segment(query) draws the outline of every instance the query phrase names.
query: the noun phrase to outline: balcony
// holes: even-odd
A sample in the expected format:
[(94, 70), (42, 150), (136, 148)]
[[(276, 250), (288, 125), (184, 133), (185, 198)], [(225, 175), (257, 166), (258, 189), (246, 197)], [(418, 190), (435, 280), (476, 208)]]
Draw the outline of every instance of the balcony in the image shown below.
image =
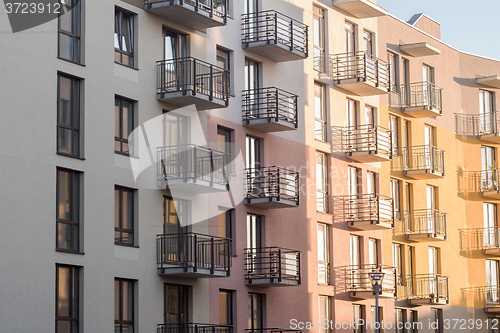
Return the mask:
[(456, 134), (459, 135), (482, 140), (497, 144), (500, 143), (500, 118), (498, 112), (491, 112), (493, 113), (477, 114), (455, 114), (456, 128)]
[(331, 75), (337, 87), (341, 88), (355, 95), (362, 96), (366, 96), (386, 94), (389, 92), (390, 82), (389, 69), (390, 65), (386, 62), (366, 53), (363, 51), (349, 53), (339, 54), (331, 56), (331, 65), (332, 71)]
[(490, 170), (480, 172), (480, 195), (486, 198), (496, 199), (500, 199), (499, 173), (499, 170), (493, 166)]
[(418, 83), (414, 83), (407, 85), (401, 85), (400, 91), (401, 95), (400, 105), (401, 111), (416, 118), (432, 117), (441, 116), (442, 114), (442, 93), (443, 89), (430, 82), (420, 82)]
[(393, 199), (379, 194), (364, 194), (362, 195), (355, 195), (334, 197), (334, 210), (335, 222), (346, 222), (348, 227), (360, 230), (375, 230), (392, 229), (394, 226), (394, 217), (395, 219)]
[(275, 166), (270, 167), (254, 168), (245, 169), (246, 176), (244, 204), (262, 208), (280, 208), (297, 207), (299, 204), (299, 173)]
[(416, 210), (406, 211), (405, 214), (404, 231), (406, 239), (419, 242), (436, 241), (447, 240), (447, 229), (446, 220), (447, 214), (435, 209), (422, 209), (420, 210)]
[(485, 296), (485, 308), (484, 308), (486, 313), (500, 314), (500, 286), (488, 286), (484, 288)]
[(157, 269), (159, 275), (164, 275), (194, 278), (217, 277), (226, 277), (230, 275), (231, 259), (231, 240), (219, 237), (200, 234), (190, 232), (188, 233), (166, 234), (161, 234), (157, 236)]
[(486, 76), (482, 75), (478, 75), (476, 79), (476, 83), (480, 85), (486, 86), (490, 88), (500, 89), (500, 76), (498, 75)]
[(160, 61), (157, 62), (157, 99), (164, 102), (180, 107), (195, 104), (197, 111), (211, 109), (224, 108), (228, 106), (229, 102), (229, 71), (200, 60), (190, 57)]
[(499, 227), (489, 227), (487, 228), (482, 228), (464, 229), (460, 230), (460, 237), (461, 252), (466, 253), (470, 253), (473, 251), (480, 251), (486, 255), (493, 256), (500, 256), (500, 231)]
[(227, 191), (230, 177), (228, 170), (230, 161), (230, 155), (207, 147), (203, 147), (189, 144), (191, 145), (183, 145), (163, 147), (158, 148), (157, 155), (157, 183), (159, 187), (163, 187), (167, 186), (171, 189), (179, 189), (180, 191), (198, 194), (202, 193), (206, 193)]
[(412, 275), (407, 277), (407, 303), (410, 305), (445, 305), (449, 303), (449, 293), (448, 276), (445, 276), (437, 274), (430, 275), (422, 274)]
[(441, 53), (440, 50), (426, 42), (419, 42), (421, 43), (404, 44), (400, 44), (400, 50), (405, 53), (413, 57), (419, 57), (437, 55)]
[(247, 90), (243, 90), (243, 125), (265, 132), (276, 132), (298, 129), (298, 107), (297, 100), (298, 96), (277, 88), (267, 88)]
[(297, 60), (301, 60), (308, 57), (308, 26), (287, 16), (272, 10), (246, 14), (242, 14), (242, 48), (247, 49), (252, 52), (277, 62), (281, 62)]
[(264, 287), (283, 286), (296, 286), (301, 284), (301, 255), (300, 251), (277, 247), (267, 247), (263, 248), (249, 248), (245, 249), (245, 284)]
[(333, 0), (333, 5), (345, 11), (351, 15), (357, 18), (362, 19), (375, 17), (387, 15), (387, 11), (377, 5), (377, 4), (370, 0)]
[(357, 125), (359, 126), (341, 127), (334, 127), (332, 131), (334, 144), (334, 150), (344, 152), (347, 158), (364, 163), (390, 161), (392, 158), (392, 134), (390, 130), (376, 125)]
[(214, 27), (227, 25), (227, 0), (144, 0), (144, 9), (149, 12), (153, 13), (169, 20), (183, 25), (195, 30), (199, 30)]
[(179, 323), (177, 324), (158, 324), (157, 329), (157, 333), (233, 333), (233, 325), (213, 324), (189, 323)]
[(366, 299), (371, 299), (375, 297), (369, 273), (376, 272), (381, 272), (385, 273), (380, 292), (378, 297), (391, 298), (397, 297), (397, 286), (396, 288), (397, 277), (396, 268), (390, 266), (380, 265), (357, 265), (355, 266), (349, 266), (344, 269), (346, 288), (351, 298)]
[(409, 178), (418, 179), (425, 179), (442, 178), (445, 174), (445, 160), (444, 155), (445, 151), (434, 146), (430, 145), (425, 145), (421, 146), (416, 146), (403, 148), (403, 155), (404, 167), (403, 174)]

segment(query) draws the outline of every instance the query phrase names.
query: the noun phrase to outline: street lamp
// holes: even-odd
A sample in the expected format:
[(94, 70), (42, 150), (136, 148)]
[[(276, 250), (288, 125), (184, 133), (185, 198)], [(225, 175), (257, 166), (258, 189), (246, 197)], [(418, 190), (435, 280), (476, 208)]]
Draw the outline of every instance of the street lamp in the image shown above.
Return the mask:
[(368, 274), (371, 280), (371, 284), (372, 284), (375, 295), (375, 312), (376, 322), (375, 326), (376, 328), (376, 332), (378, 333), (380, 332), (379, 313), (378, 297), (379, 295), (382, 283), (385, 273), (381, 272), (370, 272)]

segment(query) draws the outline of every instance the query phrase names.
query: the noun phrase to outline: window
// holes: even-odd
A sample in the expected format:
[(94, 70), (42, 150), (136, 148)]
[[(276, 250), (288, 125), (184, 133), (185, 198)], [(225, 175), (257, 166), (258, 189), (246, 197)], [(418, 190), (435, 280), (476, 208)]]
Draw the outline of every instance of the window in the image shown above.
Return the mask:
[(134, 108), (133, 106), (134, 102), (130, 100), (121, 97), (115, 96), (115, 153), (126, 155), (133, 155), (133, 144), (129, 140), (129, 136), (132, 132), (134, 128)]
[[(218, 67), (225, 69), (230, 73), (231, 69), (231, 53), (233, 52), (219, 47), (217, 47), (216, 54), (216, 63)], [(234, 86), (233, 81), (231, 76), (229, 79), (230, 85), (229, 89), (231, 94), (234, 94), (233, 88)], [(216, 77), (217, 83), (217, 85), (222, 85), (225, 83), (221, 81), (225, 78), (222, 76), (218, 76)]]
[(431, 328), (433, 328), (433, 332), (436, 333), (443, 333), (444, 331), (443, 326), (444, 328), (443, 317), (443, 309), (433, 308), (431, 309), (432, 313), (433, 323), (431, 323)]
[[(168, 60), (177, 59), (183, 58), (187, 56), (187, 48), (186, 35), (170, 29), (164, 27), (163, 30), (164, 56), (164, 60)], [(166, 67), (170, 71), (175, 69)]]
[(354, 325), (353, 326), (353, 333), (361, 333), (365, 330), (363, 330), (363, 325), (358, 325), (359, 322), (360, 324), (360, 320), (364, 320), (364, 307), (363, 305), (353, 304), (352, 307), (352, 322), (356, 324)]
[(248, 329), (253, 330), (257, 330), (263, 328), (263, 301), (264, 295), (260, 294), (253, 293), (249, 293), (248, 296), (249, 315), (248, 316)]
[(164, 289), (164, 323), (168, 325), (169, 324), (180, 324), (189, 322), (189, 287), (183, 285), (165, 284)]
[(400, 156), (399, 153), (399, 127), (398, 125), (399, 121), (398, 117), (393, 116), (389, 114), (389, 130), (391, 131), (392, 137), (392, 143), (393, 155)]
[(317, 200), (317, 210), (321, 212), (328, 212), (328, 192), (327, 155), (320, 152), (316, 152), (316, 184), (317, 192), (316, 190)]
[(483, 203), (483, 223), (485, 230), (483, 234), (483, 248), (496, 248), (499, 246), (498, 237), (498, 232), (497, 227), (498, 229), (497, 218), (497, 205), (492, 203)]
[(367, 174), (366, 181), (367, 179), (366, 188), (366, 193), (369, 194), (376, 194), (376, 174), (373, 172), (368, 171)]
[(416, 310), (410, 310), (409, 323), (410, 321), (410, 327), (407, 331), (407, 333), (418, 333), (418, 329), (420, 328), (421, 330), (423, 327), (423, 323), (419, 322), (418, 317), (418, 311)]
[(393, 243), (392, 246), (393, 265), (396, 269), (397, 279), (397, 284), (402, 286), (403, 282), (403, 271), (402, 246), (401, 244)]
[[(375, 324), (377, 323), (376, 316), (376, 307), (372, 305), (370, 310), (371, 312), (371, 332), (369, 333), (378, 333), (376, 329), (377, 325)], [(383, 309), (384, 308), (380, 307), (379, 308), (378, 315), (379, 313), (379, 318), (378, 322), (379, 322), (381, 326), (382, 324), (383, 319), (382, 315), (383, 313)], [(382, 332), (382, 326), (381, 327), (380, 332)]]
[(233, 325), (233, 291), (220, 289), (219, 292), (219, 324), (226, 325)]
[(76, 2), (72, 9), (68, 2), (69, 1), (59, 0), (61, 6), (61, 10), (64, 14), (58, 16), (58, 57), (77, 63), (81, 63), (81, 7), (82, 0)]
[(390, 183), (390, 188), (391, 198), (393, 199), (394, 205), (394, 210), (395, 218), (398, 220), (402, 220), (401, 200), (400, 191), (400, 181), (396, 179), (391, 178)]
[(163, 230), (164, 234), (175, 234), (188, 232), (187, 211), (188, 202), (183, 200), (177, 199), (173, 199), (170, 197), (164, 196), (163, 201)]
[(134, 245), (134, 225), (135, 221), (134, 202), (134, 198), (135, 190), (119, 186), (115, 186), (115, 244), (120, 245)]
[(415, 247), (413, 246), (408, 246), (407, 257), (407, 262), (408, 276), (412, 276), (415, 275), (415, 264), (416, 266), (415, 257)]
[(258, 62), (251, 60), (247, 58), (246, 60), (245, 58), (245, 90), (250, 90), (259, 89), (259, 80), (260, 76), (259, 67), (260, 64)]
[(329, 284), (329, 246), (328, 225), (323, 223), (318, 223), (317, 228), (317, 243), (318, 249), (317, 247), (318, 257), (318, 283), (323, 284)]
[(114, 298), (115, 304), (114, 306), (115, 310), (115, 319), (114, 323), (115, 327), (115, 333), (134, 333), (134, 281), (132, 280), (117, 278), (116, 277), (114, 282), (115, 294)]
[(495, 333), (499, 333), (500, 331), (500, 318), (499, 318), (492, 317), (488, 318), (488, 327), (490, 327), (490, 331), (488, 332)]
[[(434, 83), (434, 68), (430, 66), (424, 64), (422, 68), (423, 80), (424, 83)], [(425, 90), (424, 93), (425, 95)]]
[(369, 264), (372, 265), (378, 265), (379, 262), (378, 257), (378, 241), (379, 240), (370, 238), (369, 241)]
[(494, 110), (494, 105), (495, 105), (493, 96), (494, 96), (493, 92), (488, 91), (484, 90), (480, 90), (479, 93), (479, 133), (491, 133), (496, 130), (496, 126), (495, 119), (493, 114)]
[(264, 220), (263, 216), (252, 214), (247, 214), (247, 248), (252, 249), (256, 249), (260, 248), (264, 246), (263, 242), (264, 226), (263, 220)]
[(364, 50), (368, 55), (372, 55), (374, 54), (372, 38), (373, 38), (373, 34), (370, 32), (366, 30), (363, 31), (363, 36)]
[(217, 126), (217, 150), (225, 153), (229, 155), (229, 158), (227, 166), (227, 171), (230, 175), (234, 169), (233, 161), (231, 159), (233, 155), (234, 139), (234, 130), (226, 128), (221, 126)]
[(315, 136), (316, 140), (325, 141), (327, 140), (326, 135), (326, 129), (327, 125), (326, 120), (326, 116), (325, 93), (325, 86), (315, 81), (314, 93), (315, 91)]
[(324, 57), (325, 50), (324, 46), (325, 42), (325, 32), (324, 11), (323, 9), (313, 5), (313, 31), (314, 53), (314, 69), (323, 72), (325, 67), (324, 65), (325, 59), (325, 55)]
[(56, 246), (57, 250), (76, 252), (79, 252), (79, 235), (80, 213), (80, 173), (75, 171), (57, 168), (57, 217), (56, 221), (57, 227), (57, 242)]
[(134, 67), (134, 32), (134, 14), (124, 11), (120, 9), (116, 8), (115, 13), (115, 62), (131, 67)]
[(55, 318), (56, 324), (56, 333), (79, 333), (79, 311), (79, 291), (80, 287), (79, 282), (79, 268), (80, 267), (56, 264), (56, 314)]
[(81, 108), (80, 97), (81, 81), (83, 80), (61, 74), (58, 74), (58, 110), (57, 133), (57, 151), (58, 153), (73, 157), (81, 157), (81, 152), (80, 128), (81, 120)]
[(359, 191), (358, 180), (358, 172), (359, 170), (355, 167), (349, 166), (348, 169), (348, 195), (351, 196), (357, 195)]
[(412, 210), (413, 206), (412, 184), (407, 182), (406, 184), (405, 182), (406, 196), (406, 210), (408, 211)]
[(250, 168), (250, 169), (254, 168), (256, 169), (260, 168), (261, 160), (261, 155), (262, 139), (253, 137), (251, 136), (247, 136), (246, 139), (246, 168)]
[(347, 99), (346, 102), (347, 123), (347, 126), (350, 127), (357, 126), (357, 117), (356, 102), (353, 100)]
[(411, 146), (410, 139), (410, 122), (406, 120), (404, 120), (403, 123), (403, 139), (402, 137), (403, 143), (403, 147), (409, 147)]
[(374, 108), (367, 105), (365, 107), (365, 125), (374, 125), (375, 123), (375, 112)]
[(406, 310), (405, 309), (395, 308), (394, 311), (395, 311), (395, 315), (396, 327), (395, 333), (405, 333), (406, 314)]
[(360, 267), (361, 263), (361, 250), (360, 246), (361, 242), (360, 241), (360, 237), (355, 235), (350, 235), (350, 265), (354, 267)]
[(234, 209), (227, 210), (219, 208), (218, 221), (218, 236), (221, 237), (231, 239), (232, 237), (232, 214), (234, 213)]
[(355, 25), (349, 22), (345, 22), (345, 39), (346, 53), (356, 52), (355, 51), (355, 37), (354, 39), (355, 31)]
[(398, 56), (391, 52), (387, 52), (388, 57), (388, 61), (390, 73), (389, 77), (390, 81), (390, 90), (393, 92), (398, 92), (399, 80), (399, 79)]
[(321, 333), (326, 333), (331, 332), (331, 325), (328, 325), (328, 328), (325, 328), (323, 324), (326, 320), (326, 322), (330, 323), (331, 319), (331, 313), (330, 306), (331, 302), (329, 296), (319, 295), (319, 321), (321, 324), (319, 331)]

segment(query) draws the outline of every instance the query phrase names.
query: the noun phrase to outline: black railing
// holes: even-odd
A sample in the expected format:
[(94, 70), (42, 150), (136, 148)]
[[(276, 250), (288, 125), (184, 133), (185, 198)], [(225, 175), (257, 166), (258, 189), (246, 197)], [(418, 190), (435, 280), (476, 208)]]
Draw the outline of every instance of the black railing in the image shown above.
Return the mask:
[(492, 113), (476, 114), (455, 114), (456, 128), (456, 134), (463, 136), (479, 137), (482, 135), (497, 134), (500, 127), (500, 118), (497, 112), (490, 112)]
[(293, 124), (297, 129), (298, 125), (298, 107), (297, 100), (298, 96), (274, 87), (270, 87), (268, 88), (264, 88), (247, 90), (243, 90), (242, 95), (243, 120), (246, 124), (250, 124), (251, 120), (265, 119), (269, 120), (273, 119), (277, 122), (280, 120)]
[(181, 5), (187, 4), (188, 5), (193, 6), (193, 10), (197, 12), (202, 11), (206, 13), (211, 17), (216, 16), (224, 19), (224, 23), (227, 23), (227, 16), (228, 0), (145, 0), (146, 9), (150, 9), (154, 3), (167, 3), (170, 5), (174, 5), (176, 1)]
[(422, 274), (418, 274), (416, 275), (411, 275), (407, 276), (407, 298), (411, 300), (426, 299), (430, 299), (436, 302), (444, 301), (449, 302), (449, 293), (448, 276), (445, 276), (437, 274), (432, 275)]
[(435, 209), (423, 209), (419, 210), (411, 210), (405, 212), (405, 234), (408, 236), (422, 234), (429, 234), (446, 238), (447, 236), (447, 224), (446, 226), (447, 213), (439, 211)]
[(378, 194), (364, 194), (358, 195), (338, 196), (334, 197), (334, 204), (335, 210), (339, 209), (338, 214), (335, 214), (335, 220), (339, 222), (346, 222), (350, 225), (354, 225), (358, 222), (378, 221), (378, 223), (384, 222), (393, 225), (395, 220), (394, 207), (394, 201), (392, 198)]
[(444, 176), (445, 168), (445, 162), (444, 155), (445, 151), (434, 146), (430, 145), (425, 145), (421, 146), (415, 146), (403, 148), (403, 152), (404, 168), (407, 171), (429, 171), (433, 173), (442, 173)]
[(300, 251), (277, 247), (266, 247), (262, 248), (249, 248), (245, 249), (245, 279), (251, 284), (253, 279), (275, 279), (279, 283), (285, 280), (290, 281), (294, 281), (300, 284), (301, 282), (301, 253)]
[(166, 97), (168, 93), (177, 92), (183, 92), (185, 95), (189, 90), (194, 94), (200, 94), (208, 96), (210, 100), (216, 99), (225, 101), (228, 106), (229, 92), (229, 71), (198, 59), (191, 57), (175, 59), (165, 60), (157, 62), (157, 92), (162, 98)]
[(400, 89), (401, 95), (401, 107), (406, 108), (418, 107), (425, 106), (437, 111), (437, 113), (442, 114), (442, 93), (443, 89), (430, 82), (419, 82), (405, 85), (401, 85)]
[(242, 16), (242, 43), (248, 47), (250, 43), (263, 42), (270, 44), (280, 45), (292, 51), (303, 53), (308, 57), (308, 26), (296, 20), (273, 10), (244, 14)]
[(351, 265), (343, 268), (346, 288), (347, 292), (373, 292), (372, 280), (371, 279), (369, 273), (377, 272), (381, 272), (385, 273), (382, 284), (381, 291), (394, 294), (396, 293), (397, 277), (397, 270), (395, 267), (383, 265), (370, 264), (366, 265)]
[(177, 324), (158, 324), (157, 329), (157, 333), (233, 333), (233, 325), (211, 324), (189, 323), (179, 323)]
[(189, 232), (187, 233), (165, 234), (161, 234), (157, 236), (157, 264), (159, 269), (164, 270), (165, 268), (176, 267), (188, 268), (195, 272), (199, 269), (209, 269), (212, 275), (216, 271), (224, 271), (229, 273), (231, 265), (231, 240), (226, 238), (206, 235)]
[(489, 170), (485, 170), (480, 172), (480, 192), (494, 191), (498, 191), (500, 190), (499, 183), (499, 170), (496, 169), (498, 168), (493, 167)]
[(245, 191), (246, 198), (275, 198), (278, 200), (288, 200), (295, 201), (298, 206), (299, 200), (299, 173), (294, 171), (288, 170), (281, 167), (271, 166), (270, 167), (254, 168), (245, 169), (246, 176)]
[(390, 64), (363, 51), (362, 51), (347, 53), (331, 55), (331, 73), (332, 79), (337, 81), (337, 84), (340, 80), (351, 79), (365, 80), (373, 82), (377, 87), (381, 87), (389, 89), (390, 85)]
[(190, 178), (201, 181), (209, 182), (210, 187), (214, 184), (224, 185), (228, 185), (230, 174), (229, 170), (230, 158), (230, 154), (214, 150), (207, 147), (192, 145), (176, 145), (178, 146), (159, 147), (157, 153), (157, 172), (158, 180), (182, 179), (185, 181)]
[(374, 152), (387, 155), (388, 157), (392, 158), (392, 132), (388, 129), (375, 125), (368, 124), (366, 125), (361, 125), (345, 127), (333, 127), (334, 144), (335, 150), (348, 153), (367, 152)]

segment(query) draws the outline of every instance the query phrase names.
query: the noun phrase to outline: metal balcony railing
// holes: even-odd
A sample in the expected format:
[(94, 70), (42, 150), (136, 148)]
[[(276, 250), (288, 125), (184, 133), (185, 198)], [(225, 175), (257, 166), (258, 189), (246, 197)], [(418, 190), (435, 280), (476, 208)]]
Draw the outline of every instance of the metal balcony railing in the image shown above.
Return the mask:
[(177, 324), (158, 324), (157, 329), (157, 333), (233, 333), (233, 325), (211, 324), (189, 323), (179, 323)]
[(445, 276), (437, 274), (432, 275), (422, 274), (418, 274), (416, 275), (411, 275), (407, 276), (407, 298), (410, 300), (426, 299), (430, 299), (436, 302), (444, 301), (449, 302), (449, 293), (448, 276)]
[(331, 73), (332, 79), (337, 81), (348, 79), (354, 79), (370, 81), (378, 87), (389, 88), (390, 84), (390, 79), (389, 72), (390, 64), (363, 51), (339, 54), (331, 55)]
[(496, 169), (498, 168), (492, 167), (491, 170), (485, 170), (480, 172), (480, 192), (494, 191), (498, 191), (500, 190), (499, 183), (499, 170)]
[(437, 111), (437, 113), (442, 114), (442, 93), (443, 89), (430, 82), (420, 82), (414, 83), (401, 85), (400, 89), (401, 97), (401, 107), (404, 108), (422, 107), (424, 106)]
[(294, 171), (288, 170), (281, 167), (271, 166), (270, 167), (254, 168), (245, 169), (246, 176), (245, 191), (246, 198), (277, 198), (279, 202), (280, 199), (295, 201), (298, 206), (299, 200), (299, 173)]
[(175, 266), (177, 267), (190, 268), (194, 273), (198, 269), (209, 269), (212, 275), (216, 271), (223, 271), (229, 273), (231, 265), (231, 240), (226, 238), (206, 235), (189, 232), (188, 233), (166, 234), (161, 234), (157, 236), (157, 266), (162, 272), (164, 268)]
[(455, 114), (456, 128), (456, 135), (475, 137), (479, 137), (483, 135), (497, 134), (500, 127), (500, 118), (498, 112), (491, 112), (493, 113), (475, 114)]
[(500, 307), (500, 286), (496, 285), (494, 286), (488, 286), (484, 287), (485, 297), (485, 307)]
[(381, 265), (371, 265), (351, 265), (344, 268), (344, 273), (346, 288), (347, 292), (373, 292), (373, 288), (369, 274), (373, 272), (381, 272), (385, 273), (382, 284), (381, 290), (382, 294), (383, 292), (396, 294), (397, 277), (396, 268), (391, 266)]
[(365, 125), (361, 125), (345, 127), (333, 127), (332, 130), (334, 138), (334, 148), (339, 151), (349, 153), (368, 152), (375, 152), (387, 155), (392, 159), (392, 132), (388, 129), (376, 125), (369, 124)]
[(339, 222), (346, 222), (350, 225), (354, 225), (358, 222), (375, 221), (389, 223), (393, 226), (395, 221), (394, 206), (394, 201), (392, 198), (378, 194), (364, 194), (358, 195), (338, 196), (334, 197), (334, 207), (341, 208), (340, 214), (335, 214), (335, 220)]
[(318, 71), (329, 74), (328, 73), (325, 64), (324, 50), (323, 50), (316, 48), (314, 50), (313, 68)]
[(404, 167), (405, 171), (429, 171), (433, 173), (440, 173), (444, 175), (445, 169), (445, 162), (444, 155), (445, 151), (434, 146), (430, 145), (424, 145), (420, 146), (415, 146), (403, 148), (403, 153)]
[(184, 92), (191, 91), (194, 95), (198, 93), (209, 97), (210, 100), (217, 99), (226, 102), (226, 106), (228, 105), (229, 95), (229, 71), (201, 60), (191, 57), (166, 60), (157, 62), (157, 94), (165, 98), (168, 93), (177, 92)]
[(242, 16), (242, 43), (248, 47), (250, 43), (259, 42), (264, 42), (268, 44), (272, 44), (279, 45), (293, 51), (304, 53), (306, 58), (308, 55), (308, 26), (296, 20), (273, 10), (244, 14)]
[[(205, 12), (211, 17), (216, 16), (224, 19), (224, 23), (227, 23), (227, 16), (228, 0), (179, 0), (180, 5), (187, 4), (193, 6), (196, 12), (200, 11)], [(153, 3), (158, 3), (165, 2), (171, 4), (169, 5), (174, 5), (174, 0), (145, 0), (145, 8), (150, 9)]]
[(298, 125), (298, 107), (297, 100), (298, 96), (280, 89), (273, 87), (263, 88), (258, 89), (244, 90), (242, 98), (243, 100), (243, 121), (247, 124), (249, 124), (251, 120), (262, 119), (273, 119), (277, 122), (280, 120), (293, 124), (297, 129)]
[(496, 250), (500, 254), (500, 227), (489, 227), (487, 228), (482, 228), (464, 229), (460, 230), (461, 240), (461, 246), (462, 250), (482, 250), (486, 252), (488, 250)]
[(228, 185), (230, 176), (229, 168), (230, 162), (230, 154), (222, 152), (205, 147), (188, 144), (190, 145), (182, 145), (163, 147), (158, 148), (157, 155), (157, 172), (158, 180), (181, 179), (185, 181), (189, 178), (196, 180), (208, 182), (211, 187), (213, 184)]
[(435, 209), (423, 209), (419, 210), (413, 210), (405, 212), (405, 227), (404, 227), (406, 236), (416, 235), (421, 234), (429, 234), (446, 238), (447, 236), (447, 228), (446, 221), (447, 213), (442, 212)]
[(262, 248), (249, 248), (245, 249), (245, 277), (250, 284), (253, 279), (276, 279), (279, 284), (284, 280), (293, 281), (300, 285), (301, 281), (301, 253), (300, 251), (277, 247), (266, 247)]

